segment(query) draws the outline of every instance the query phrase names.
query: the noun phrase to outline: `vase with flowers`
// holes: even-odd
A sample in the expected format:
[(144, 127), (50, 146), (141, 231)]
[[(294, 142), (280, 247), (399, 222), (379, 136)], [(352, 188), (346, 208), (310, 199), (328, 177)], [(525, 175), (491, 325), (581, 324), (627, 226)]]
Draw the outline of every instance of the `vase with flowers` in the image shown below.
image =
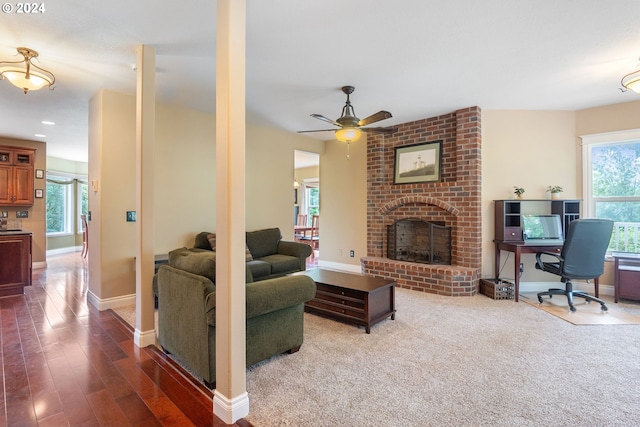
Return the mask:
[(550, 193), (551, 197), (551, 199), (555, 200), (560, 198), (561, 193), (563, 192), (563, 188), (557, 185), (547, 186), (546, 192)]
[(523, 197), (523, 193), (525, 192), (524, 188), (516, 186), (514, 186), (514, 193), (517, 199), (522, 199)]

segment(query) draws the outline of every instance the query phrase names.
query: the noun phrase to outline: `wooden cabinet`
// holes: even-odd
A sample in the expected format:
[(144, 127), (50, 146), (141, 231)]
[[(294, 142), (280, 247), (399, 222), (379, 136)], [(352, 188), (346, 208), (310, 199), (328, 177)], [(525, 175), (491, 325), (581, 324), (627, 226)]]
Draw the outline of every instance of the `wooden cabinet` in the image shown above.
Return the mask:
[(30, 232), (21, 231), (23, 232), (0, 232), (0, 297), (15, 295), (19, 295), (24, 293), (24, 286), (30, 286), (32, 279), (32, 236)]
[(516, 242), (523, 240), (522, 232), (521, 215), (532, 212), (527, 212), (526, 204), (530, 202), (541, 202), (549, 204), (547, 213), (556, 214), (560, 216), (563, 229), (565, 233), (570, 222), (580, 217), (581, 200), (556, 200), (534, 199), (525, 199), (521, 200), (494, 200), (495, 218), (495, 241)]
[(0, 146), (0, 206), (31, 206), (34, 202), (34, 166), (35, 150), (31, 149), (5, 146)]
[(614, 253), (614, 278), (615, 300), (616, 304), (620, 298), (636, 300), (640, 300), (640, 254), (630, 253)]

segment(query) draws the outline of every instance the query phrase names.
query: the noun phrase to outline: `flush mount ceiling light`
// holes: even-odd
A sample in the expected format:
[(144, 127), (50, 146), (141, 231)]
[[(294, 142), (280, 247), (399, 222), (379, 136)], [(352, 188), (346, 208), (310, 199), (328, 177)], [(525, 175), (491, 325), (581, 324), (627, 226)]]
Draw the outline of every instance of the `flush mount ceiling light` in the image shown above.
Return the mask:
[(38, 90), (47, 85), (51, 90), (55, 80), (55, 76), (50, 72), (32, 63), (32, 59), (38, 57), (38, 52), (25, 47), (18, 47), (17, 50), (25, 59), (13, 62), (7, 61), (0, 62), (0, 76), (9, 80), (15, 86), (23, 90), (26, 95), (29, 90)]
[(621, 82), (622, 88), (620, 89), (624, 92), (628, 90), (631, 90), (637, 93), (640, 93), (640, 69), (626, 75), (622, 77)]

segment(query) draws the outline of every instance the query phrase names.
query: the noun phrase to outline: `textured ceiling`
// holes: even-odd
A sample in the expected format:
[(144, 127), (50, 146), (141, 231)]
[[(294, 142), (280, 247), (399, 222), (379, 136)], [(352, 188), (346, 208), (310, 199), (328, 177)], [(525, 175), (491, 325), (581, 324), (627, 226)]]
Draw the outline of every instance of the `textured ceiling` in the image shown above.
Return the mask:
[[(292, 131), (327, 128), (327, 124), (310, 117), (311, 112), (338, 119), (345, 99), (339, 87), (350, 84), (357, 87), (351, 99), (360, 119), (384, 108), (394, 115), (378, 125), (390, 125), (433, 116), (473, 105), (489, 109), (575, 110), (609, 104), (640, 100), (637, 94), (619, 92), (620, 77), (640, 66), (639, 1), (565, 0), (450, 0), (446, 1), (412, 0), (325, 0), (318, 2), (294, 0), (247, 1), (247, 108), (249, 117)], [(146, 44), (157, 48), (157, 100), (214, 113), (215, 99), (215, 40), (216, 2), (201, 0), (176, 2), (149, 0), (96, 2), (83, 0), (45, 2), (45, 13), (34, 14), (1, 13), (0, 18), (0, 60), (15, 60), (18, 45), (38, 50), (40, 65), (54, 72), (57, 79), (55, 91), (42, 90), (25, 95), (6, 81), (0, 82), (0, 135), (32, 139), (36, 133), (46, 134), (48, 155), (75, 160), (87, 160), (88, 102), (100, 88), (135, 94), (136, 46)], [(311, 136), (331, 140), (332, 133), (318, 133)], [(41, 124), (42, 120), (55, 121), (55, 127)]]

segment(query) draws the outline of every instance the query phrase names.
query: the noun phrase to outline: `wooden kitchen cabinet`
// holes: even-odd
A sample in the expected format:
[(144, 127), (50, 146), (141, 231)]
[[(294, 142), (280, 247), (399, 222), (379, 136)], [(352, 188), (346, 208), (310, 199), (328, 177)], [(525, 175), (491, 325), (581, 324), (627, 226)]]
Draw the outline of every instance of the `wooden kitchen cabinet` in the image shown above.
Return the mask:
[(0, 146), (0, 206), (31, 206), (34, 202), (34, 169), (35, 149), (24, 148), (5, 146)]
[(30, 286), (32, 282), (32, 232), (24, 231), (0, 232), (0, 297), (24, 294), (24, 286)]

